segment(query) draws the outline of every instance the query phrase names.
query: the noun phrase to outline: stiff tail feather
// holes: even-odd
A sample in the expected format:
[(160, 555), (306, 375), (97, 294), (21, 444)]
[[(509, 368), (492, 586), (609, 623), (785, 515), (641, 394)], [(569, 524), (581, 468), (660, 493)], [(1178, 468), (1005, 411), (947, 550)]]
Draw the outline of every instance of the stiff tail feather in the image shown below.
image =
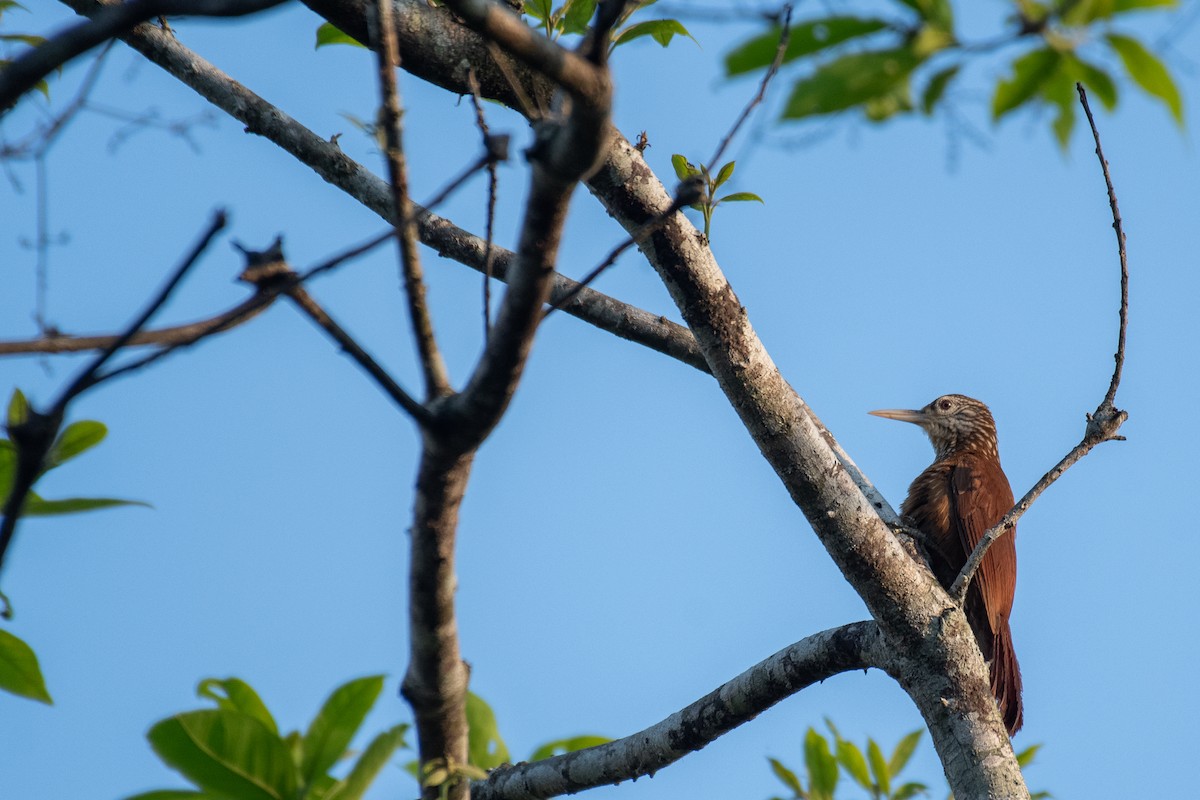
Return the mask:
[(1023, 725), (1022, 684), (1019, 667), (1012, 644), (1011, 633), (1007, 620), (1001, 620), (1001, 626), (993, 633), (993, 649), (990, 667), (991, 688), (1001, 714), (1010, 736), (1014, 735)]

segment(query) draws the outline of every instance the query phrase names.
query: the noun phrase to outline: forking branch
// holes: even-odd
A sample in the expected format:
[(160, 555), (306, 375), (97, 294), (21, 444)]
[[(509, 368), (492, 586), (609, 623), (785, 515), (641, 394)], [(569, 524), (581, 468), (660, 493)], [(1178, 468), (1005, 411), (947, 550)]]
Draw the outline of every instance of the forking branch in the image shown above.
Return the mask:
[(1113, 404), (1120, 381), (1125, 357), (1126, 334), (1128, 310), (1128, 274), (1126, 241), (1116, 195), (1096, 124), (1083, 85), (1077, 82), (1076, 87), (1095, 142), (1095, 151), (1101, 165), (1113, 218), (1113, 226), (1117, 240), (1120, 269), (1120, 297), (1118, 342), (1113, 373), (1105, 396), (1095, 411), (1087, 415), (1087, 424), (1083, 439), (1030, 489), (1000, 521), (986, 532), (971, 554), (950, 590), (950, 595), (961, 605), (973, 578), (992, 544), (1015, 526), (1016, 522), (1040, 495), (1068, 469), (1080, 460), (1097, 445), (1107, 441), (1120, 441), (1125, 439), (1117, 432), (1128, 417), (1127, 412), (1117, 409)]

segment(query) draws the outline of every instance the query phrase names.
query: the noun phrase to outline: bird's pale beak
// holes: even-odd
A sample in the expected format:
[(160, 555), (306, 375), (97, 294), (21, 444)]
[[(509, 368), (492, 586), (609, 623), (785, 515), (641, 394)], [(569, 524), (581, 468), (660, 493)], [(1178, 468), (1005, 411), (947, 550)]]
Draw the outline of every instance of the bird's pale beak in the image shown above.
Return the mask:
[(920, 425), (925, 422), (925, 415), (923, 411), (919, 410), (891, 409), (882, 409), (868, 412), (869, 414), (880, 417), (890, 419), (908, 422)]

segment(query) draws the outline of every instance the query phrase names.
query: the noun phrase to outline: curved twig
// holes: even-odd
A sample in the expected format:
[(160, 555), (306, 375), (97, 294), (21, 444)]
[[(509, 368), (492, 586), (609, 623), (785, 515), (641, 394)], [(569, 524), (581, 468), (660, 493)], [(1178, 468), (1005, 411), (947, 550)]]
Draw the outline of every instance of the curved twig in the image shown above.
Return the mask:
[(995, 541), (1014, 527), (1016, 522), (1044, 490), (1097, 445), (1107, 441), (1121, 441), (1126, 438), (1118, 434), (1119, 429), (1128, 417), (1127, 412), (1117, 409), (1113, 404), (1124, 364), (1128, 307), (1128, 272), (1125, 239), (1116, 196), (1107, 161), (1103, 153), (1097, 128), (1082, 84), (1077, 83), (1077, 89), (1096, 144), (1095, 151), (1100, 162), (1105, 181), (1117, 239), (1120, 268), (1120, 297), (1118, 347), (1114, 357), (1115, 367), (1105, 396), (1095, 411), (1088, 415), (1084, 438), (1058, 464), (1043, 476), (997, 524), (987, 531), (976, 546), (950, 589), (950, 594), (957, 602), (962, 603), (972, 580), (988, 550)]

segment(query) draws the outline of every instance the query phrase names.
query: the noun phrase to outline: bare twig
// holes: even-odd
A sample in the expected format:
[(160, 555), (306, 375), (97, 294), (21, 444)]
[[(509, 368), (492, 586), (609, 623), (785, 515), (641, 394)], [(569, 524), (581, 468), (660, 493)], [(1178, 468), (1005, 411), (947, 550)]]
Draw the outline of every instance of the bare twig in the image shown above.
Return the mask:
[(378, 76), (381, 95), (381, 119), (386, 141), (385, 153), (392, 192), (395, 222), (397, 226), (400, 259), (410, 320), (425, 381), (425, 391), (427, 399), (450, 394), (451, 388), (446, 367), (438, 347), (426, 298), (426, 290), (420, 258), (415, 227), (410, 220), (411, 201), (409, 197), (407, 165), (403, 148), (399, 91), (395, 70), (398, 60), (396, 35), (393, 24), (391, 0), (375, 0)]
[(1084, 438), (1052, 469), (1043, 476), (998, 523), (987, 531), (976, 546), (950, 589), (951, 597), (962, 603), (971, 582), (988, 550), (995, 541), (1014, 528), (1015, 524), (1042, 492), (1097, 445), (1107, 441), (1121, 441), (1126, 438), (1117, 433), (1128, 416), (1127, 412), (1115, 408), (1113, 404), (1124, 364), (1128, 305), (1128, 272), (1125, 239), (1116, 196), (1109, 170), (1100, 142), (1099, 134), (1082, 85), (1077, 83), (1077, 90), (1092, 131), (1096, 146), (1095, 150), (1101, 165), (1113, 217), (1113, 225), (1117, 238), (1120, 267), (1120, 295), (1118, 349), (1114, 357), (1115, 367), (1105, 396), (1095, 411), (1088, 415)]
[(159, 15), (239, 16), (258, 12), (280, 4), (283, 0), (130, 0), (122, 3), (111, 4), (96, 12), (91, 20), (75, 24), (14, 60), (0, 72), (0, 114), (14, 104), (20, 96), (34, 87), (54, 70), (106, 40), (121, 35), (143, 21)]
[[(483, 334), (485, 343), (490, 335), (491, 317), (491, 286), (495, 213), (498, 183), (498, 175), (497, 164), (493, 161), (488, 164), (489, 185), (486, 210), (485, 239), (486, 243), (484, 257), (482, 289), (483, 315)], [(476, 124), (480, 131), (485, 147), (488, 147), (491, 137), (483, 109), (480, 85), (474, 67), (468, 70), (467, 81), (476, 118)]]
[(696, 701), (649, 728), (605, 744), (535, 762), (499, 768), (471, 786), (472, 800), (514, 800), (532, 797), (549, 798), (633, 779), (652, 774), (703, 747), (783, 700), (828, 677), (850, 671), (882, 666), (889, 655), (875, 622), (856, 622), (814, 634), (776, 653)]
[(757, 93), (745, 107), (719, 145), (708, 163), (708, 171), (713, 174), (719, 166), (719, 160), (733, 139), (749, 117), (754, 108), (763, 102), (769, 84), (778, 71), (786, 54), (791, 35), (790, 26), (793, 6), (789, 3), (784, 5), (777, 20), (781, 27), (780, 37), (773, 60), (761, 81)]

